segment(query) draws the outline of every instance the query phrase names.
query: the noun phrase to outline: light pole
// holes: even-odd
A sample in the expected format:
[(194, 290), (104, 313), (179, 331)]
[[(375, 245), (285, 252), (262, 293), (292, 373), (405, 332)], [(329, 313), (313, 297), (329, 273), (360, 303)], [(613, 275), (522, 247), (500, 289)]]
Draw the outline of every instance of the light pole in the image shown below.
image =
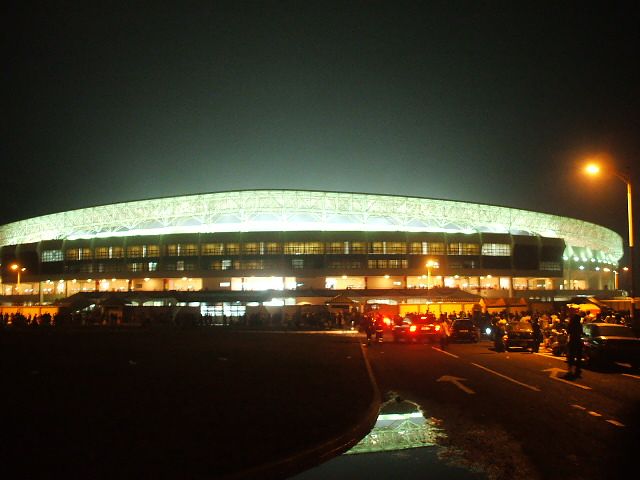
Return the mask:
[(23, 272), (27, 269), (15, 263), (10, 266), (10, 269), (17, 273), (17, 277), (16, 292), (20, 293), (19, 292), (20, 284), (21, 272)]
[[(613, 175), (625, 183), (627, 188), (627, 202), (628, 226), (629, 259), (630, 263), (629, 267), (630, 277), (630, 293), (631, 301), (630, 316), (635, 328), (635, 278), (634, 249), (634, 229), (633, 222), (632, 199), (632, 185), (630, 172), (627, 174), (608, 168), (607, 172)], [(600, 166), (595, 163), (590, 163), (585, 167), (585, 171), (591, 175), (598, 175), (601, 170)]]

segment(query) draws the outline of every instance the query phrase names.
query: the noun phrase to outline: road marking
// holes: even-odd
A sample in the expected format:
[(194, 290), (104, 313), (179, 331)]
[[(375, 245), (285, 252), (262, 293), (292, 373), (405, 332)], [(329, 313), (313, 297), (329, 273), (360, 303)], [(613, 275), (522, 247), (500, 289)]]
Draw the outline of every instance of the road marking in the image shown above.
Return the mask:
[(629, 374), (624, 373), (621, 375), (629, 377), (636, 379), (640, 379), (640, 376)]
[(537, 355), (542, 356), (547, 358), (551, 358), (562, 361), (566, 361), (566, 357), (564, 356), (556, 356), (551, 353), (535, 353), (535, 355)]
[(435, 350), (445, 354), (451, 356), (455, 358), (459, 358), (460, 357), (456, 355), (448, 352), (437, 347), (433, 346), (431, 348)]
[(514, 383), (522, 386), (526, 388), (530, 389), (534, 391), (541, 391), (538, 387), (532, 386), (529, 385), (518, 381), (512, 378), (495, 371), (481, 365), (474, 363), (471, 364), (505, 379)]
[(569, 384), (582, 389), (588, 390), (592, 389), (590, 387), (583, 385), (561, 378), (557, 376), (560, 372), (564, 373), (568, 373), (565, 369), (553, 368), (542, 370), (550, 372), (549, 378)]
[[(572, 404), (571, 407), (584, 411), (585, 411), (590, 415), (596, 417), (603, 417), (601, 416), (603, 415), (593, 411), (587, 411), (587, 408), (580, 405), (574, 404)], [(618, 421), (613, 419), (608, 419), (610, 420), (604, 420), (607, 422), (618, 427), (624, 427), (626, 426), (622, 423)]]
[(620, 427), (624, 427), (625, 425), (620, 422), (619, 422), (615, 420), (607, 420), (605, 421), (613, 425)]
[(471, 389), (462, 384), (461, 381), (465, 380), (467, 380), (463, 378), (446, 375), (445, 375), (436, 380), (438, 382), (450, 382), (455, 385), (466, 393), (469, 394), (475, 394), (475, 392)]

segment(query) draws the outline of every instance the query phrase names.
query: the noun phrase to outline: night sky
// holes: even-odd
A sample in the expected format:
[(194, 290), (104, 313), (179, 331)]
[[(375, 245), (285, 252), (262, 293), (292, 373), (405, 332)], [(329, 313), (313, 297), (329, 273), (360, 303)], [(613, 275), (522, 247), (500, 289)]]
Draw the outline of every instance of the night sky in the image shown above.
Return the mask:
[(102, 204), (173, 195), (256, 188), (307, 189), (409, 195), (495, 204), (565, 215), (601, 224), (627, 237), (625, 184), (612, 177), (591, 181), (578, 172), (579, 161), (590, 154), (607, 154), (619, 169), (632, 168), (636, 187), (636, 215), (640, 223), (640, 67), (640, 3), (547, 1), (467, 2), (240, 2), (47, 2), (40, 3), (13, 2), (3, 10), (4, 49), (0, 224), (37, 215)]

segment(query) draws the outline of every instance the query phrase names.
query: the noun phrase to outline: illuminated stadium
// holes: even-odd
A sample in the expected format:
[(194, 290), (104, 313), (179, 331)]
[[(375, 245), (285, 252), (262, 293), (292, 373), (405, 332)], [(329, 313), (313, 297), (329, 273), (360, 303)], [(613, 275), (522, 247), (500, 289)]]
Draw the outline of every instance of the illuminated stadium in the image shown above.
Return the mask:
[(0, 227), (3, 298), (16, 302), (47, 303), (82, 292), (195, 292), (224, 293), (227, 300), (240, 299), (247, 292), (283, 292), (280, 296), (293, 303), (317, 291), (319, 298), (344, 293), (391, 297), (425, 296), (438, 289), (457, 289), (485, 297), (530, 296), (549, 299), (561, 293), (581, 291), (614, 291), (617, 287), (614, 273), (623, 252), (622, 238), (612, 230), (576, 219), (498, 206), (415, 197), (314, 191), (272, 190), (244, 190), (125, 202), (56, 213), (14, 222)]

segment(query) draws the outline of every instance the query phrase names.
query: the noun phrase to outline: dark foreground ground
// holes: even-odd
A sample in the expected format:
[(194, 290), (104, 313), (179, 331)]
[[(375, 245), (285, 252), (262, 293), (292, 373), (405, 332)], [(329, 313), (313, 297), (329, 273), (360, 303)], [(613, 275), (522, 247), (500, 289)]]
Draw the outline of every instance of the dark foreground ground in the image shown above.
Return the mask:
[[(375, 421), (374, 395), (358, 341), (347, 335), (239, 332), (218, 328), (187, 330), (139, 330), (123, 331), (102, 329), (10, 331), (0, 331), (0, 466), (3, 478), (177, 478), (182, 479), (223, 478), (281, 478), (293, 472), (299, 465), (280, 461), (303, 453), (302, 462), (314, 462), (322, 454), (312, 450), (321, 444), (323, 451), (338, 448), (362, 432), (348, 430), (354, 425)], [(279, 465), (275, 468), (261, 469), (264, 464)]]

